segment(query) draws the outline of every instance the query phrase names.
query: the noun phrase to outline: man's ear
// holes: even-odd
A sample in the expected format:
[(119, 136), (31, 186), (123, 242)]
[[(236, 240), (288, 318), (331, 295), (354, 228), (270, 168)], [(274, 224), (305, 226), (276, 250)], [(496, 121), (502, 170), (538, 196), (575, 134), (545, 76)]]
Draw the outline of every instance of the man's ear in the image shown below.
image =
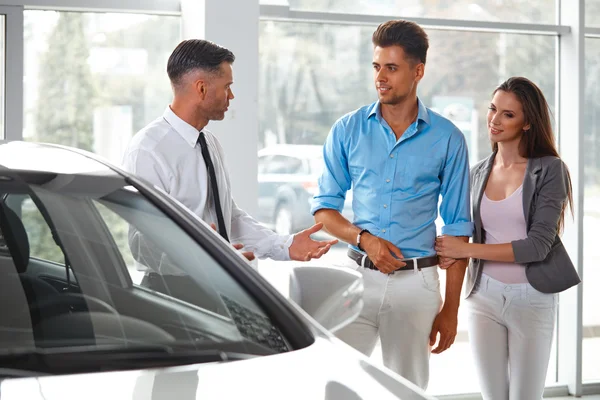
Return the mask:
[(196, 81), (195, 82), (194, 87), (197, 93), (203, 101), (204, 100), (205, 100), (208, 93), (208, 89), (205, 81), (201, 79), (200, 79)]
[(420, 63), (415, 66), (415, 78), (418, 83), (423, 77), (424, 76), (425, 64), (421, 63)]

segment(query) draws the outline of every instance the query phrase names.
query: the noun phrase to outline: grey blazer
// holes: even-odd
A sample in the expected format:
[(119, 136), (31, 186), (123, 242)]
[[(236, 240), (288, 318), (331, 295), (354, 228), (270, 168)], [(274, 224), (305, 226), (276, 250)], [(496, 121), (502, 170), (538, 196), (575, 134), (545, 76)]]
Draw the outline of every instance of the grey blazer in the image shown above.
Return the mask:
[[(561, 241), (557, 231), (557, 225), (562, 207), (567, 198), (567, 181), (566, 168), (559, 158), (550, 156), (528, 159), (523, 185), (523, 208), (528, 230), (526, 239), (512, 241), (516, 263), (526, 264), (526, 275), (530, 284), (541, 293), (557, 293), (582, 282)], [(471, 190), (475, 230), (473, 236), (473, 243), (485, 243), (485, 232), (483, 231), (480, 210), (481, 200), (486, 187), (496, 153), (494, 153), (471, 168)], [(469, 265), (466, 292), (467, 297), (476, 289), (480, 281), (484, 260), (472, 259)]]

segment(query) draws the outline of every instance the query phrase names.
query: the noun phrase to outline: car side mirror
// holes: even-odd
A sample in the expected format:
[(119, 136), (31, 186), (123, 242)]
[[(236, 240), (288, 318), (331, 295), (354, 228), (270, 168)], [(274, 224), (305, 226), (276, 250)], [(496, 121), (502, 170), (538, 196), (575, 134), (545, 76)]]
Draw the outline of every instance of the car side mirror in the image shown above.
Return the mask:
[(363, 306), (363, 293), (364, 289), (362, 277), (359, 273), (346, 268), (336, 267), (302, 266), (293, 267), (290, 277), (289, 297), (314, 319), (329, 331), (334, 332), (349, 324), (357, 318)]

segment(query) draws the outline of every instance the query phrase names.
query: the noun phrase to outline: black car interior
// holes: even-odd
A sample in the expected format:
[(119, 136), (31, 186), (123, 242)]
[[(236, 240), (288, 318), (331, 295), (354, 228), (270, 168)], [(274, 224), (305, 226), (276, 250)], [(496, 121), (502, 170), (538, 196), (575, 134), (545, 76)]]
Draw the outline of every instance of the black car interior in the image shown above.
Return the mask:
[[(88, 252), (104, 252), (96, 258), (107, 261), (100, 271), (90, 271), (93, 265), (81, 265), (79, 258), (71, 265), (58, 231), (39, 198), (31, 197), (52, 232), (53, 239), (64, 254), (64, 264), (31, 257), (30, 241), (17, 207), (11, 207), (6, 200), (9, 194), (5, 193), (0, 204), (0, 347), (51, 348), (79, 345), (136, 345), (148, 343), (180, 344), (197, 348), (226, 348), (234, 343), (234, 349), (254, 354), (271, 354), (291, 350), (290, 346), (270, 320), (263, 315), (242, 305), (234, 292), (231, 297), (219, 292), (227, 314), (221, 315), (133, 284), (130, 279), (119, 279), (120, 274), (114, 271), (121, 266), (109, 261), (115, 259), (114, 250), (96, 240), (87, 240)], [(61, 231), (61, 237), (70, 237)]]
[[(15, 314), (20, 315), (25, 311), (30, 315), (32, 332), (37, 347), (57, 345), (75, 341), (82, 345), (97, 344), (97, 338), (112, 338), (124, 335), (131, 340), (140, 339), (148, 339), (166, 342), (174, 340), (173, 336), (149, 323), (133, 318), (122, 316), (111, 306), (103, 301), (79, 292), (65, 290), (61, 291), (44, 279), (26, 274), (30, 258), (28, 237), (22, 222), (15, 212), (4, 205), (0, 205), (0, 227), (9, 254), (3, 253), (0, 258), (5, 275), (11, 275), (10, 269), (11, 259), (15, 268), (16, 276), (25, 294), (27, 310), (18, 310)], [(13, 325), (10, 319), (1, 323), (4, 327), (10, 329)], [(1, 317), (12, 317), (14, 311), (2, 313)], [(16, 280), (4, 279), (1, 282), (14, 284)], [(19, 308), (23, 303), (13, 303), (13, 307)], [(69, 281), (65, 274), (65, 281)]]

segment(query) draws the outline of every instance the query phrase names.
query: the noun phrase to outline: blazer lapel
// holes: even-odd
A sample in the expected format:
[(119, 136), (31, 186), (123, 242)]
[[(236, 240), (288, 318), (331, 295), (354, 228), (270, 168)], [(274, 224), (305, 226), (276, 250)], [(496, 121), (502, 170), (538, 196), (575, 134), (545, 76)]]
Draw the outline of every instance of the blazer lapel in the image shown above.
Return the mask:
[(480, 169), (476, 173), (473, 180), (473, 187), (472, 189), (474, 197), (473, 206), (473, 217), (478, 236), (481, 239), (482, 224), (480, 212), (480, 206), (482, 197), (485, 191), (485, 189), (493, 164), (496, 154), (494, 151), (482, 165)]
[(541, 162), (539, 158), (529, 158), (527, 164), (526, 171), (523, 184), (523, 208), (525, 220), (529, 228), (530, 223), (529, 219), (531, 206), (535, 192), (536, 187), (539, 174), (542, 168), (541, 166)]

